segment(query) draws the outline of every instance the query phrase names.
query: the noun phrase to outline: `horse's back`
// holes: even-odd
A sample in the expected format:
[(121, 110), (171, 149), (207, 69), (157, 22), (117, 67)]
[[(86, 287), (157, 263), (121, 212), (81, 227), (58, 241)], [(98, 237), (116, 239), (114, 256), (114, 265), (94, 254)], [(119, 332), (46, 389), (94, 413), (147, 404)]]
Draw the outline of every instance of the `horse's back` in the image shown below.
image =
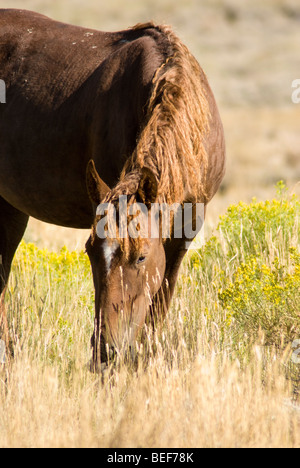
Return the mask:
[[(21, 10), (0, 10), (0, 54), (1, 78), (6, 81), (8, 85), (13, 85), (21, 87), (22, 84), (32, 85), (32, 95), (48, 91), (49, 99), (59, 77), (62, 86), (61, 100), (71, 92), (91, 74), (111, 52), (114, 39), (113, 34), (87, 29), (58, 22), (37, 13)], [(39, 104), (45, 104), (44, 96), (42, 96)]]

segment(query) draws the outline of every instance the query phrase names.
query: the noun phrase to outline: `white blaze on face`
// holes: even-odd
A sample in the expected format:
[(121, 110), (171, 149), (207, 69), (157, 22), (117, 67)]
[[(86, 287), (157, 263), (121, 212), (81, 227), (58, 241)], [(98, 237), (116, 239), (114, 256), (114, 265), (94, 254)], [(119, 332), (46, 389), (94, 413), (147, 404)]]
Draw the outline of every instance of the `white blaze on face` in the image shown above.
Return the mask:
[(106, 266), (107, 272), (111, 271), (110, 270), (112, 260), (114, 255), (116, 251), (119, 246), (119, 243), (116, 241), (112, 241), (112, 242), (106, 239), (103, 244), (103, 250)]

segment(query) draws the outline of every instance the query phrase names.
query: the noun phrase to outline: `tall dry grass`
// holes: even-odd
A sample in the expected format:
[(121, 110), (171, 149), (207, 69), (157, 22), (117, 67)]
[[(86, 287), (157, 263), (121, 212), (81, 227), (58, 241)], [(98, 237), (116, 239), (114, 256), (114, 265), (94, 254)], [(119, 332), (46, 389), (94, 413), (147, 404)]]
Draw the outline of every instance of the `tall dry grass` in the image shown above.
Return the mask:
[(83, 253), (69, 252), (66, 248), (55, 254), (24, 242), (17, 253), (6, 299), (14, 356), (0, 371), (0, 447), (51, 447), (300, 447), (299, 365), (293, 362), (291, 344), (300, 334), (299, 299), (300, 281), (299, 228), (300, 200), (296, 197), (283, 196), (270, 202), (232, 207), (221, 221), (219, 230), (201, 251), (191, 251), (182, 268), (171, 309), (164, 323), (154, 332), (146, 325), (143, 331), (144, 340), (136, 345), (137, 359), (130, 363), (122, 354), (112, 362), (103, 377), (90, 373), (87, 364), (91, 356), (89, 341), (93, 328), (93, 292), (89, 262)]
[(61, 372), (68, 370), (49, 363), (40, 363), (31, 357), (31, 350), (23, 348), (10, 369), (1, 375), (0, 447), (106, 447), (110, 448), (133, 447), (300, 447), (299, 411), (291, 403), (288, 385), (282, 374), (280, 361), (270, 357), (266, 366), (258, 347), (251, 366), (242, 371), (238, 363), (230, 361), (226, 355), (217, 355), (210, 346), (206, 351), (206, 356), (199, 353), (189, 365), (182, 367), (182, 350), (173, 353), (172, 367), (168, 366), (160, 353), (151, 359), (147, 369), (140, 368), (134, 372), (123, 366), (101, 384), (99, 379), (81, 368), (74, 371), (67, 382)]

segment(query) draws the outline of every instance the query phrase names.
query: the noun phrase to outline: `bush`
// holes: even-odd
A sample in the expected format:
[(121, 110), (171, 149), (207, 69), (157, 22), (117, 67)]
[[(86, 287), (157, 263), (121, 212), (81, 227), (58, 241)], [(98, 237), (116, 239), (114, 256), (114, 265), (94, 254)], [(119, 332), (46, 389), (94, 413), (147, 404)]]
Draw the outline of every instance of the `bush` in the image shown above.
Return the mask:
[(262, 333), (265, 344), (280, 347), (287, 344), (300, 337), (300, 253), (299, 247), (300, 233), (299, 228), (300, 200), (294, 195), (289, 198), (282, 182), (277, 185), (277, 198), (271, 201), (259, 202), (255, 200), (250, 204), (240, 203), (235, 206), (230, 206), (225, 216), (221, 218), (217, 231), (218, 235), (212, 238), (201, 251), (191, 254), (189, 268), (201, 273), (197, 279), (214, 285), (211, 298), (213, 303), (217, 303), (217, 308), (206, 303), (206, 315), (223, 329), (223, 334), (229, 332), (235, 346), (239, 348), (258, 339)]

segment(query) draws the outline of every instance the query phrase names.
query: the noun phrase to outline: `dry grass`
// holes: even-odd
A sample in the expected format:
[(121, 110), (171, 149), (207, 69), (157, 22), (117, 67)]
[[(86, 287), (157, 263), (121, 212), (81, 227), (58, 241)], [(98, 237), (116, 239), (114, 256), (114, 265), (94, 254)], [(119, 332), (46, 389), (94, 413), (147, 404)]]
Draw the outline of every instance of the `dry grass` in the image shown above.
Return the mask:
[[(14, 359), (0, 371), (0, 447), (169, 447), (300, 447), (300, 409), (293, 401), (293, 383), (286, 378), (289, 350), (280, 354), (274, 349), (266, 349), (258, 343), (242, 354), (233, 350), (234, 335), (223, 324), (222, 311), (216, 312), (215, 321), (210, 320), (201, 307), (197, 307), (200, 291), (196, 273), (184, 266), (171, 312), (163, 327), (154, 335), (146, 329), (144, 347), (138, 346), (138, 364), (125, 363), (122, 355), (105, 375), (103, 380), (89, 372), (86, 365), (92, 352), (87, 344), (92, 331), (91, 288), (88, 277), (76, 276), (72, 285), (61, 282), (50, 281), (50, 273), (46, 271), (36, 280), (33, 272), (23, 265), (21, 275), (16, 268), (11, 280), (7, 303), (11, 324), (17, 338)], [(204, 273), (200, 272), (206, 304), (214, 303), (214, 287)]]
[[(9, 321), (14, 343), (14, 357), (0, 372), (0, 446), (7, 447), (193, 447), (300, 447), (299, 366), (292, 364), (290, 343), (298, 334), (300, 323), (297, 312), (299, 273), (299, 225), (293, 221), (299, 217), (300, 202), (284, 202), (277, 201), (270, 212), (270, 204), (241, 205), (222, 221), (219, 241), (211, 239), (203, 251), (190, 254), (183, 265), (171, 309), (165, 322), (153, 333), (145, 326), (143, 345), (137, 344), (137, 362), (128, 362), (121, 354), (102, 377), (90, 373), (86, 366), (92, 354), (88, 344), (93, 328), (93, 290), (88, 259), (83, 254), (69, 253), (65, 250), (56, 255), (23, 244), (16, 257), (6, 300)], [(259, 212), (266, 214), (267, 227), (259, 221), (247, 223), (251, 216), (255, 221)], [(278, 310), (291, 323), (282, 328), (278, 320)], [(249, 302), (250, 321), (244, 314), (244, 301)], [(237, 269), (250, 255), (251, 261), (236, 275)], [(247, 241), (241, 242), (241, 219)], [(276, 236), (278, 225), (276, 219), (281, 219), (280, 236)], [(258, 260), (254, 265), (252, 250), (256, 251)], [(266, 292), (263, 297), (256, 296), (259, 289)], [(294, 288), (287, 291), (286, 284), (292, 283)], [(263, 270), (264, 282), (257, 274)], [(235, 281), (236, 291), (228, 281)], [(225, 303), (229, 300), (231, 312)], [(254, 273), (255, 283), (250, 282)]]
[(103, 384), (81, 367), (72, 376), (72, 382), (68, 385), (63, 381), (55, 365), (36, 363), (29, 357), (30, 350), (23, 349), (8, 372), (6, 382), (1, 381), (0, 394), (1, 405), (0, 418), (0, 446), (5, 447), (157, 447), (300, 447), (299, 409), (293, 406), (289, 399), (288, 387), (279, 369), (279, 362), (272, 360), (265, 371), (266, 376), (262, 384), (262, 357), (258, 348), (254, 366), (242, 371), (236, 363), (230, 363), (225, 355), (220, 365), (220, 356), (210, 352), (208, 358), (199, 354), (193, 363), (184, 369), (176, 362), (183, 358), (175, 354), (173, 365), (170, 370), (162, 357), (158, 356), (153, 359), (147, 369), (132, 373), (124, 366)]
[[(12, 279), (13, 291), (7, 298), (9, 311), (15, 318), (12, 323), (19, 337), (14, 360), (0, 371), (0, 447), (78, 447), (82, 446), (101, 447), (300, 447), (300, 421), (299, 408), (293, 404), (290, 383), (285, 377), (286, 356), (271, 351), (265, 352), (258, 343), (250, 350), (246, 360), (232, 358), (232, 337), (222, 335), (217, 321), (209, 326), (203, 313), (199, 329), (191, 328), (192, 344), (186, 342), (184, 327), (187, 312), (191, 321), (203, 297), (210, 299), (212, 284), (204, 281), (205, 292), (200, 286), (193, 293), (188, 283), (189, 273), (184, 266), (169, 318), (154, 340), (147, 340), (147, 359), (141, 355), (138, 369), (120, 364), (101, 382), (99, 377), (89, 373), (85, 366), (90, 357), (89, 339), (93, 325), (91, 308), (83, 298), (92, 294), (92, 280), (74, 282), (71, 288), (63, 290), (55, 289), (49, 278), (42, 283), (31, 272), (30, 281), (19, 284), (17, 274)], [(150, 19), (171, 24), (200, 61), (216, 94), (225, 128), (228, 152), (228, 170), (222, 189), (211, 205), (207, 222), (209, 230), (231, 202), (270, 198), (276, 180), (285, 179), (292, 188), (300, 179), (300, 157), (299, 106), (291, 103), (291, 82), (299, 76), (299, 25), (300, 9), (298, 0), (268, 0), (264, 1), (206, 0), (127, 1), (126, 6), (119, 0), (104, 2), (89, 0), (88, 4), (77, 0), (0, 0), (0, 6), (32, 9), (64, 21), (107, 30), (119, 29)], [(32, 220), (25, 237), (39, 245), (56, 249), (66, 244), (71, 249), (82, 249), (88, 233), (47, 226)], [(39, 298), (33, 304), (31, 300), (34, 293)]]

